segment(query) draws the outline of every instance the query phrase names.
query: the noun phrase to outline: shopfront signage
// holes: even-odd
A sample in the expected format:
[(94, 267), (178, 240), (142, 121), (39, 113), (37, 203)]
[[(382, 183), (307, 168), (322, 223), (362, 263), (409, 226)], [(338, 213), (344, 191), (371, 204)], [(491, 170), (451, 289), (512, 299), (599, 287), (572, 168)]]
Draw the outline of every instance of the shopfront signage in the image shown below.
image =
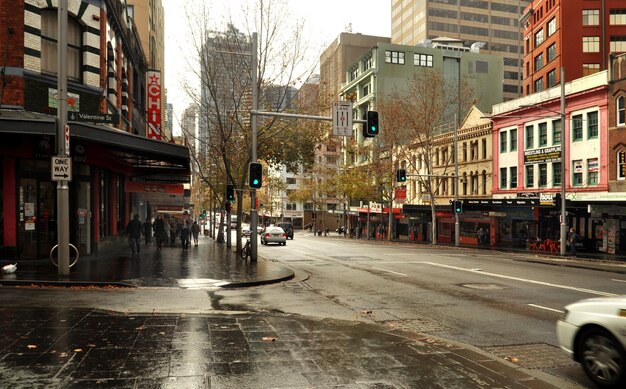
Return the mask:
[(146, 81), (147, 89), (147, 138), (157, 140), (161, 140), (161, 105), (162, 93), (161, 76), (160, 71), (151, 70), (146, 73), (147, 83)]
[(561, 146), (551, 147), (539, 149), (524, 150), (524, 165), (530, 165), (540, 163), (558, 162), (561, 161)]
[(464, 199), (463, 201), (464, 205), (492, 206), (502, 206), (507, 207), (514, 206), (535, 206), (539, 205), (539, 199), (490, 199), (478, 200)]

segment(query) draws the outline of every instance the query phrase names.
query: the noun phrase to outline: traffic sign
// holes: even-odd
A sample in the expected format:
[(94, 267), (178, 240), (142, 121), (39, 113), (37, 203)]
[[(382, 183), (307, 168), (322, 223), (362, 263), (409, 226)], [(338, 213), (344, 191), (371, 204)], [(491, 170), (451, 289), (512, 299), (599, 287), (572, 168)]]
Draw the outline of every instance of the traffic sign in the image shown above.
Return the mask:
[(51, 159), (51, 167), (52, 165), (51, 174), (51, 179), (54, 181), (72, 181), (72, 171), (71, 158), (67, 157), (53, 156)]
[(77, 112), (69, 111), (68, 114), (68, 120), (73, 121), (87, 122), (98, 123), (107, 123), (111, 124), (116, 122), (116, 115), (107, 113), (97, 113)]
[(339, 101), (337, 102), (333, 102), (333, 111), (332, 115), (333, 131), (333, 135), (338, 136), (352, 136), (353, 125), (352, 114), (353, 114), (352, 103), (348, 101)]
[(70, 129), (69, 125), (66, 124), (65, 127), (65, 133), (64, 131), (65, 137), (65, 145), (64, 147), (65, 155), (68, 156), (70, 155)]

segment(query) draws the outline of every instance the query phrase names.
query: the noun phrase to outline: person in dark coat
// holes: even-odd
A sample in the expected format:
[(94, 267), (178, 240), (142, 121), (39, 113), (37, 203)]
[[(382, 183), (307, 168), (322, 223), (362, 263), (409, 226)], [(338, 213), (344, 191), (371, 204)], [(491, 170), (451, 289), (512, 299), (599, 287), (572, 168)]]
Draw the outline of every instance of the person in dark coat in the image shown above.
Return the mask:
[(160, 251), (163, 243), (165, 239), (165, 230), (163, 216), (159, 215), (156, 220), (153, 226), (155, 232), (155, 236), (157, 241), (157, 251)]
[(185, 221), (181, 226), (180, 233), (180, 237), (182, 244), (183, 251), (189, 248), (190, 240), (190, 230), (189, 221)]
[(132, 253), (132, 256), (139, 255), (140, 251), (140, 240), (141, 236), (142, 224), (139, 219), (139, 215), (135, 215), (133, 219), (128, 224), (126, 227), (126, 231), (129, 236)]
[(146, 220), (143, 224), (142, 234), (143, 233), (144, 234), (145, 242), (146, 246), (149, 246), (151, 243), (153, 228), (152, 224), (149, 218), (146, 218)]

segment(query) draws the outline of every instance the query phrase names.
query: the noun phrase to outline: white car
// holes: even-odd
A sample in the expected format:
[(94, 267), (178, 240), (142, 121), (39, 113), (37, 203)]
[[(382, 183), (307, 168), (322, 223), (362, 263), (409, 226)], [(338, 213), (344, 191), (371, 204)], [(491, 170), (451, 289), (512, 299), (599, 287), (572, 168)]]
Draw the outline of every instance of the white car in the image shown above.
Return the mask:
[(284, 230), (280, 227), (275, 227), (272, 226), (265, 228), (261, 235), (261, 244), (276, 243), (280, 245), (286, 245), (286, 234)]
[(560, 347), (570, 355), (573, 359), (581, 364), (584, 371), (594, 383), (603, 388), (626, 388), (626, 296), (585, 299), (566, 306), (563, 316), (557, 323), (556, 329)]

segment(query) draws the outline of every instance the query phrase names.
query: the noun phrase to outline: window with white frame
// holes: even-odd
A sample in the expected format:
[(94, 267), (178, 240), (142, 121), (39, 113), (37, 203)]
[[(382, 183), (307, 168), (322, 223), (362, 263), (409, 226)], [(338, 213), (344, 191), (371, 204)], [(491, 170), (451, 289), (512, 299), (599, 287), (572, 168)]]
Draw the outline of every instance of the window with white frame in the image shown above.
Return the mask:
[(589, 112), (587, 115), (587, 135), (588, 139), (597, 138), (598, 136), (598, 113), (599, 112), (595, 111), (593, 112)]
[(584, 36), (582, 37), (583, 43), (583, 52), (599, 52), (600, 50), (600, 40), (599, 36)]
[(617, 179), (620, 180), (626, 180), (626, 149), (622, 149), (617, 151), (617, 156), (616, 160), (617, 162)]
[(626, 97), (624, 96), (619, 96), (616, 100), (617, 125), (622, 126), (626, 125)]
[(385, 61), (386, 63), (399, 64), (404, 64), (405, 62), (405, 53), (403, 52), (387, 50), (385, 52)]
[(415, 66), (428, 67), (433, 67), (433, 56), (431, 55), (414, 53), (414, 64)]
[(592, 159), (588, 159), (587, 162), (587, 183), (589, 186), (593, 186), (598, 185), (599, 171), (599, 165), (598, 158), (594, 158)]
[(350, 81), (351, 81), (355, 80), (358, 76), (358, 70), (356, 67), (349, 70)]
[(500, 153), (505, 153), (508, 151), (507, 148), (507, 131), (501, 131), (500, 134)]
[(373, 64), (373, 60), (371, 56), (363, 61), (363, 70), (365, 71), (371, 68), (372, 68)]
[(546, 146), (548, 142), (548, 133), (547, 124), (548, 123), (544, 122), (543, 123), (539, 123), (538, 127), (539, 129), (539, 147)]
[(583, 175), (584, 171), (583, 160), (574, 160), (576, 161), (572, 161), (572, 174), (573, 172), (572, 182), (573, 186), (582, 186), (583, 184)]
[(549, 36), (553, 35), (556, 31), (556, 17), (553, 17), (547, 24), (547, 32), (548, 36)]
[(526, 149), (530, 149), (534, 148), (534, 126), (530, 125), (525, 127), (526, 135)]
[(537, 32), (536, 32), (534, 37), (535, 47), (537, 47), (543, 43), (544, 39), (544, 30), (542, 29)]
[(611, 9), (610, 11), (609, 24), (612, 25), (626, 25), (626, 9)]
[(582, 11), (582, 24), (586, 26), (595, 25), (599, 25), (600, 19), (600, 13), (598, 9), (585, 9), (583, 10)]
[(611, 36), (610, 39), (610, 51), (613, 52), (626, 52), (626, 36)]
[(510, 130), (510, 151), (516, 151), (517, 149), (517, 129), (514, 129)]

